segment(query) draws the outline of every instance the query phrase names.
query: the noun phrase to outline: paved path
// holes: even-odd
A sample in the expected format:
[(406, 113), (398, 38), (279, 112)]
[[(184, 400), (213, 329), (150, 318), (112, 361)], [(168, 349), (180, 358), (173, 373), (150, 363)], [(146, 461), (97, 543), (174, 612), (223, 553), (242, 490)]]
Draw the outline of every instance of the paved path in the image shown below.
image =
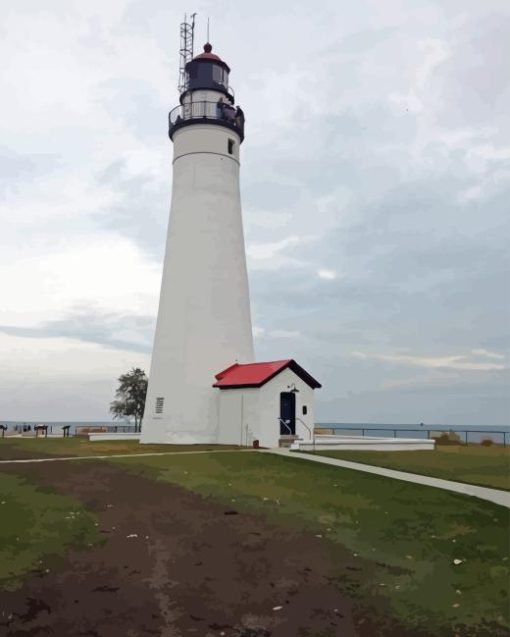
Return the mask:
[[(260, 453), (269, 453), (301, 460), (305, 460), (344, 468), (357, 470), (378, 475), (433, 487), (475, 497), (510, 508), (510, 492), (463, 483), (390, 469), (332, 458), (290, 451), (284, 448), (279, 449), (260, 449)], [(226, 450), (175, 451), (169, 452), (152, 452), (132, 454), (119, 454), (61, 457), (26, 459), (0, 460), (0, 464), (13, 464), (104, 459), (196, 454), (215, 453), (227, 453), (243, 451), (252, 453), (252, 449), (236, 449)]]
[(159, 452), (133, 453), (129, 454), (120, 454), (98, 455), (61, 457), (29, 458), (6, 460), (0, 460), (0, 465), (5, 464), (28, 463), (35, 463), (48, 462), (80, 460), (102, 459), (121, 458), (144, 457), (157, 456), (180, 455), (215, 453), (226, 453), (243, 451), (251, 451), (251, 449), (219, 449), (217, 450), (210, 450)]
[(510, 508), (510, 492), (437, 478), (369, 465), (323, 456), (316, 456), (309, 454), (293, 452), (283, 448), (279, 449), (261, 450), (265, 453), (268, 453), (335, 466), (344, 468), (357, 470), (382, 476), (446, 490), (479, 498)]

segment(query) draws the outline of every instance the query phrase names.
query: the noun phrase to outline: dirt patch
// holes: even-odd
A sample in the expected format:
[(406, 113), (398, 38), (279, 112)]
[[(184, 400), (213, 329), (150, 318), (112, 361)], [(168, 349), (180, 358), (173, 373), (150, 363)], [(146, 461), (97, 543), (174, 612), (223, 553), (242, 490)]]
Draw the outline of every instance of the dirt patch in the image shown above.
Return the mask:
[(13, 460), (22, 459), (45, 458), (49, 458), (58, 457), (54, 454), (36, 451), (38, 452), (23, 449), (7, 441), (0, 440), (0, 460)]
[(156, 482), (106, 463), (91, 461), (11, 467), (8, 472), (20, 473), (59, 493), (74, 496), (98, 515), (101, 534), (105, 537), (105, 543), (85, 551), (71, 551), (65, 563), (48, 573), (45, 566), (28, 579), (24, 587), (14, 593), (3, 593), (0, 605), (0, 634), (12, 637), (50, 634), (101, 637), (136, 637), (144, 635), (171, 637), (194, 634), (201, 637), (277, 637), (341, 635), (345, 637), (366, 634), (366, 625), (353, 617), (351, 604), (332, 583), (331, 562), (322, 540), (270, 525), (258, 517), (235, 511), (235, 503), (224, 507), (174, 485)]

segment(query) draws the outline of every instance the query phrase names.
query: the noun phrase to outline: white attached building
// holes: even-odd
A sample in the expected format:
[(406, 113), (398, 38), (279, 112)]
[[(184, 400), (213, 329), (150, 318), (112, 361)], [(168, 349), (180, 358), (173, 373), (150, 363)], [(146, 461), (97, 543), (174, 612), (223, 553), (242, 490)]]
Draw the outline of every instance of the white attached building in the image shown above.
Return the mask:
[(217, 382), (213, 386), (219, 389), (218, 402), (218, 433), (216, 442), (220, 444), (232, 444), (251, 445), (256, 439), (262, 447), (288, 446), (296, 439), (311, 440), (314, 426), (314, 389), (321, 387), (320, 383), (293, 360), (289, 359), (276, 361), (245, 364), (234, 364), (216, 375)]

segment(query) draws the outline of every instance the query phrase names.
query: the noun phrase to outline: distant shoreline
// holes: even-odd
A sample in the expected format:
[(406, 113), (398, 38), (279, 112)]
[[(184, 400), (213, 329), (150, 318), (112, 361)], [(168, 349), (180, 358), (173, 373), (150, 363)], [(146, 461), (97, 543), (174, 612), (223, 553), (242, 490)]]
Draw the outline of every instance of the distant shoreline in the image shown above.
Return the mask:
[[(489, 425), (472, 425), (460, 426), (444, 424), (425, 424), (359, 423), (318, 422), (314, 425), (318, 429), (330, 429), (340, 434), (343, 429), (347, 435), (376, 435), (392, 437), (402, 434), (411, 438), (428, 438), (431, 432), (453, 432), (458, 434), (461, 442), (479, 443), (485, 438), (491, 438), (495, 444), (505, 443), (510, 445), (510, 425), (493, 426)], [(54, 435), (63, 433), (63, 427), (69, 424), (71, 436), (75, 434), (77, 427), (88, 427), (93, 428), (106, 427), (110, 430), (129, 432), (135, 429), (134, 423), (127, 423), (123, 421), (73, 421), (69, 420), (55, 421), (28, 421), (1, 420), (0, 425), (6, 425), (9, 433), (16, 429), (22, 433), (24, 427), (29, 427), (33, 431), (35, 425), (48, 425), (48, 432)]]
[[(506, 425), (488, 425), (484, 424), (476, 425), (454, 425), (442, 423), (403, 423), (405, 424), (358, 422), (357, 423), (347, 422), (324, 422), (315, 422), (315, 427), (345, 428), (362, 429), (390, 429), (407, 430), (411, 429), (436, 430), (449, 430), (456, 431), (475, 430), (481, 428), (510, 433), (510, 424)], [(120, 420), (98, 420), (90, 421), (62, 420), (53, 421), (45, 420), (18, 420), (0, 419), (0, 424), (4, 424), (8, 426), (44, 424), (56, 426), (72, 425), (77, 426), (131, 426), (130, 424)]]

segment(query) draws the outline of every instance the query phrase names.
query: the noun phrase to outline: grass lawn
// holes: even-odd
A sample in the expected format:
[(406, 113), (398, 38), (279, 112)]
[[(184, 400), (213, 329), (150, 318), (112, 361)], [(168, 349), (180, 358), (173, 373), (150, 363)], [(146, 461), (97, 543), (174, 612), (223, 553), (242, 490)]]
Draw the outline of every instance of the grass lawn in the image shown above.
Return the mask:
[[(157, 480), (169, 481), (225, 503), (239, 511), (256, 512), (277, 524), (309, 531), (318, 536), (332, 552), (332, 559), (338, 569), (337, 586), (355, 599), (360, 612), (373, 614), (387, 613), (417, 634), (454, 637), (501, 637), (509, 635), (508, 579), (509, 575), (509, 534), (510, 512), (502, 507), (458, 494), (354, 471), (253, 452), (119, 459), (110, 461)], [(442, 458), (476, 458), (476, 454), (463, 456), (440, 451), (436, 454)], [(345, 555), (358, 566), (346, 568)]]
[(41, 490), (17, 476), (0, 473), (0, 589), (14, 589), (21, 585), (24, 576), (31, 572), (41, 572), (53, 566), (55, 558), (64, 556), (71, 547), (82, 547), (91, 546), (99, 540), (94, 516), (85, 511), (81, 505), (72, 498), (49, 493)]
[(462, 482), (506, 490), (510, 490), (510, 447), (505, 448), (501, 446), (485, 447), (478, 445), (459, 445), (445, 446), (437, 445), (434, 451), (323, 451), (314, 452), (319, 455), (368, 464)]
[(237, 449), (237, 446), (203, 445), (183, 445), (149, 444), (142, 445), (137, 441), (130, 440), (124, 441), (106, 441), (90, 442), (87, 437), (75, 437), (62, 438), (0, 438), (0, 460), (62, 456), (84, 456), (118, 454), (129, 454), (157, 452), (192, 451), (222, 449)]

